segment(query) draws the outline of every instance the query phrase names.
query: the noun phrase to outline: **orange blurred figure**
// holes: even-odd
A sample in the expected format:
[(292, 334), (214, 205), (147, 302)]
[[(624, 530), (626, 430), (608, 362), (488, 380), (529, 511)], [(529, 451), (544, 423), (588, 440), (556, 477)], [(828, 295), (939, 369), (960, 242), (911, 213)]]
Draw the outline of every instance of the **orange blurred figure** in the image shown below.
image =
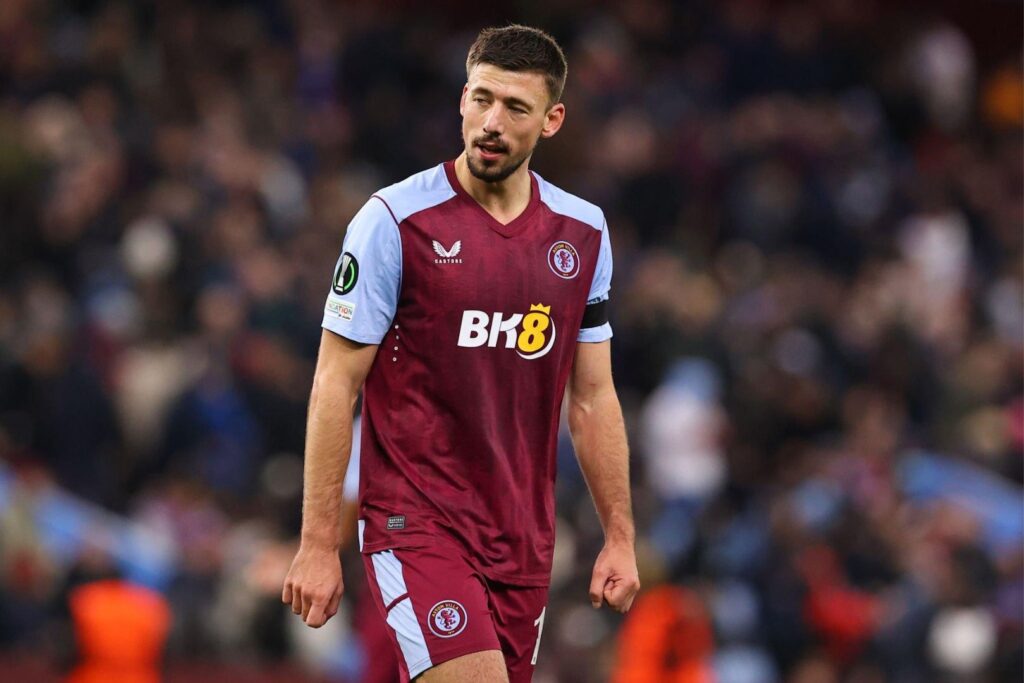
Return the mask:
[(621, 632), (617, 660), (611, 679), (612, 683), (712, 683), (713, 675), (710, 661), (713, 650), (713, 634), (706, 611), (702, 603), (691, 591), (669, 584), (663, 584), (641, 594), (629, 612)]
[(171, 611), (166, 600), (158, 593), (146, 588), (120, 580), (104, 580), (83, 585), (72, 592), (69, 601), (80, 659), (79, 663), (67, 677), (65, 683), (158, 683), (161, 679), (160, 667), (164, 648), (171, 622)]

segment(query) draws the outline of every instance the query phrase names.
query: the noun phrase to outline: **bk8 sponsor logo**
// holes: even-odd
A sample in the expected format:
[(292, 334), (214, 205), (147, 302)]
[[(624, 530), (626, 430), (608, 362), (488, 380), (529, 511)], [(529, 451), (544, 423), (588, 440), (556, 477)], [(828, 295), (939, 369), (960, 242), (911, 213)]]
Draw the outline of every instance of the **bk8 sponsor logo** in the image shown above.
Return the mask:
[(495, 349), (501, 341), (505, 349), (514, 349), (519, 356), (525, 359), (535, 359), (546, 355), (552, 347), (556, 336), (555, 322), (550, 315), (551, 307), (540, 304), (532, 305), (526, 314), (514, 313), (507, 315), (501, 312), (490, 313), (478, 310), (465, 310), (463, 314), (457, 346), (469, 348), (487, 346)]

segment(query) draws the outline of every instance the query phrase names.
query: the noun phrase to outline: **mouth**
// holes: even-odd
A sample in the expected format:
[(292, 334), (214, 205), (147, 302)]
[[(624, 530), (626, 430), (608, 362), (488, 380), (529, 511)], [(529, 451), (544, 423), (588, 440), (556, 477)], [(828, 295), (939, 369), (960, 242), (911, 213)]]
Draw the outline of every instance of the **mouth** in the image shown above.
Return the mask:
[(504, 145), (496, 142), (477, 142), (475, 145), (479, 151), (482, 158), (489, 161), (493, 161), (498, 159), (507, 154), (507, 150)]

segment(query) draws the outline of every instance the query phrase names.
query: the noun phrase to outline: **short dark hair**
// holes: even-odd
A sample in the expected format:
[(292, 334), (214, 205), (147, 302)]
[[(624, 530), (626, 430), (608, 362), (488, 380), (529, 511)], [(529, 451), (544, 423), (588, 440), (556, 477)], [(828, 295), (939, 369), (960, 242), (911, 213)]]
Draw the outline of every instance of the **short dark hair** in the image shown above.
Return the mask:
[(489, 64), (509, 71), (524, 72), (538, 72), (544, 77), (552, 105), (560, 101), (566, 78), (567, 63), (564, 53), (553, 37), (542, 30), (517, 24), (502, 27), (485, 28), (480, 32), (469, 51), (466, 64), (467, 79), (472, 68), (480, 64)]

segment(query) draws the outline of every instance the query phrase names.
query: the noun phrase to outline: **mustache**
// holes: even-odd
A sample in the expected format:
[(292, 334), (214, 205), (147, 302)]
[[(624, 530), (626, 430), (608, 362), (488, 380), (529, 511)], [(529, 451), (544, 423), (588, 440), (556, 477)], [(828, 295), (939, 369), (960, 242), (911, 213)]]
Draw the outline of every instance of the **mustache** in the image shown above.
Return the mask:
[(507, 152), (508, 150), (508, 146), (500, 141), (500, 137), (494, 136), (482, 136), (473, 140), (474, 145), (486, 144), (494, 146), (498, 151)]

